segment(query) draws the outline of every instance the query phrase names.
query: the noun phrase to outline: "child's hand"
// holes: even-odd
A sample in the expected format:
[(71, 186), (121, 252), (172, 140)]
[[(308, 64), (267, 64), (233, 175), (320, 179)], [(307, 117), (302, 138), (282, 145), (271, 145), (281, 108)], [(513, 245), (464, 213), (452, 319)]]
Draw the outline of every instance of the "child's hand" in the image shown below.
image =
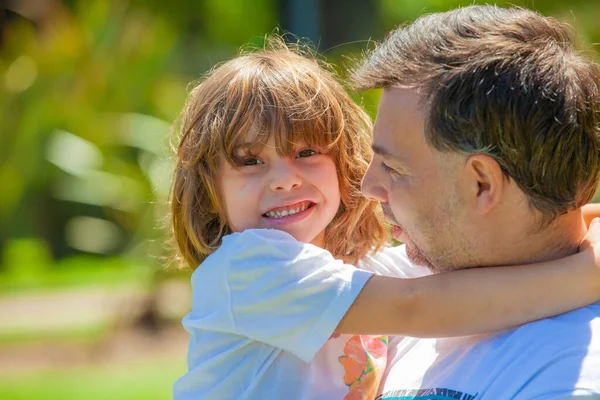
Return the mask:
[[(590, 252), (591, 259), (594, 263), (599, 276), (600, 276), (600, 218), (594, 218), (591, 222), (587, 233), (580, 244), (579, 252)], [(600, 277), (598, 279), (600, 282)]]
[(600, 218), (594, 218), (591, 222), (588, 231), (586, 235), (581, 241), (579, 251), (581, 252), (590, 249), (596, 249), (595, 254), (596, 252), (600, 253)]

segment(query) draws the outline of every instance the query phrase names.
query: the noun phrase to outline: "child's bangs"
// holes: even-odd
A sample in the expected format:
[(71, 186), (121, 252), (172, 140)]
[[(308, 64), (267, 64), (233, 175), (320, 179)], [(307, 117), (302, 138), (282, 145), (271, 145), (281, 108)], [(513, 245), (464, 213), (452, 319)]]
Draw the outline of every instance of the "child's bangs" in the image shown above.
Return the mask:
[(297, 151), (304, 147), (310, 147), (326, 154), (333, 149), (340, 138), (339, 134), (326, 132), (321, 120), (314, 120), (292, 121), (258, 121), (246, 124), (243, 129), (236, 129), (234, 134), (230, 136), (228, 143), (224, 143), (226, 148), (226, 155), (229, 163), (234, 164), (240, 153), (240, 148), (244, 154), (253, 155), (258, 155), (273, 137), (277, 153), (281, 156), (294, 157)]
[(259, 142), (263, 145), (272, 137), (273, 137), (278, 154), (293, 157), (300, 147), (309, 147), (317, 149), (321, 152), (328, 153), (334, 149), (342, 136), (339, 122), (328, 105), (323, 105), (323, 99), (316, 98), (302, 102), (292, 93), (288, 93), (290, 98), (282, 99), (276, 104), (265, 107), (264, 111), (256, 122), (256, 126), (259, 127), (260, 133), (257, 137)]
[(257, 129), (257, 123), (256, 118), (252, 118), (252, 112), (247, 112), (238, 123), (233, 126), (225, 136), (223, 144), (224, 148), (224, 153), (229, 163), (235, 165), (240, 153), (245, 154), (258, 154), (267, 143), (269, 139), (269, 135), (264, 133), (261, 129)]
[(293, 157), (300, 147), (311, 147), (323, 153), (329, 153), (335, 149), (343, 136), (344, 122), (344, 113), (338, 98), (339, 94), (322, 80), (321, 76), (310, 71), (301, 70), (302, 62), (289, 72), (289, 67), (285, 65), (279, 69), (262, 66), (230, 82), (227, 103), (228, 113), (236, 114), (234, 118), (226, 118), (231, 124), (226, 128), (225, 149), (230, 162), (234, 161), (241, 147), (248, 154), (258, 154), (272, 137), (278, 154)]
[(329, 110), (318, 114), (314, 109), (310, 114), (305, 109), (300, 117), (297, 112), (292, 112), (281, 107), (270, 106), (264, 109), (258, 115), (249, 110), (236, 128), (231, 130), (231, 133), (224, 143), (227, 157), (230, 163), (234, 164), (240, 150), (247, 154), (258, 154), (273, 137), (277, 152), (281, 156), (294, 157), (296, 152), (302, 147), (312, 147), (323, 153), (329, 153), (336, 145), (342, 136), (339, 125), (335, 121)]

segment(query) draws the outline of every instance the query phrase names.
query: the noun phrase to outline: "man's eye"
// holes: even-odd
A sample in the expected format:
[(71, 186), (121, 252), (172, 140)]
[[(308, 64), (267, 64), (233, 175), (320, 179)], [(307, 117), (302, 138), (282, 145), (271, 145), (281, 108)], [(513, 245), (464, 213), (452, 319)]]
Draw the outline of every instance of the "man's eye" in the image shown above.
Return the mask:
[(382, 169), (387, 173), (395, 172), (394, 171), (394, 170), (383, 162), (381, 164)]
[(302, 158), (309, 157), (314, 155), (319, 154), (316, 150), (312, 149), (304, 149), (300, 151), (297, 154), (296, 158)]

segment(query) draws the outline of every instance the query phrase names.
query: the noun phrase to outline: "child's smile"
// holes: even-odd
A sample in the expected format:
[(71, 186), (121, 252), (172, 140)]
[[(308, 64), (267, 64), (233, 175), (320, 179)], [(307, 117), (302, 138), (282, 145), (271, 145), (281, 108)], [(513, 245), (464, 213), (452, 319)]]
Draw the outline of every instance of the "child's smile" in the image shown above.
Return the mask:
[(274, 207), (262, 215), (270, 222), (275, 225), (281, 225), (294, 223), (302, 220), (308, 216), (312, 211), (315, 204), (309, 200), (305, 200), (303, 201), (295, 202), (288, 205)]

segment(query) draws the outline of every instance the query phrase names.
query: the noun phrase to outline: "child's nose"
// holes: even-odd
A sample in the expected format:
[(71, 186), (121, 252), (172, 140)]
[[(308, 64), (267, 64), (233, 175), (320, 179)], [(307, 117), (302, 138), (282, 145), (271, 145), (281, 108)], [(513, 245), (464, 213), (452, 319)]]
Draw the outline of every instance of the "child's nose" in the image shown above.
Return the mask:
[(272, 166), (273, 170), (271, 176), (270, 186), (273, 191), (288, 191), (301, 186), (302, 182), (299, 172), (293, 160), (284, 160)]

